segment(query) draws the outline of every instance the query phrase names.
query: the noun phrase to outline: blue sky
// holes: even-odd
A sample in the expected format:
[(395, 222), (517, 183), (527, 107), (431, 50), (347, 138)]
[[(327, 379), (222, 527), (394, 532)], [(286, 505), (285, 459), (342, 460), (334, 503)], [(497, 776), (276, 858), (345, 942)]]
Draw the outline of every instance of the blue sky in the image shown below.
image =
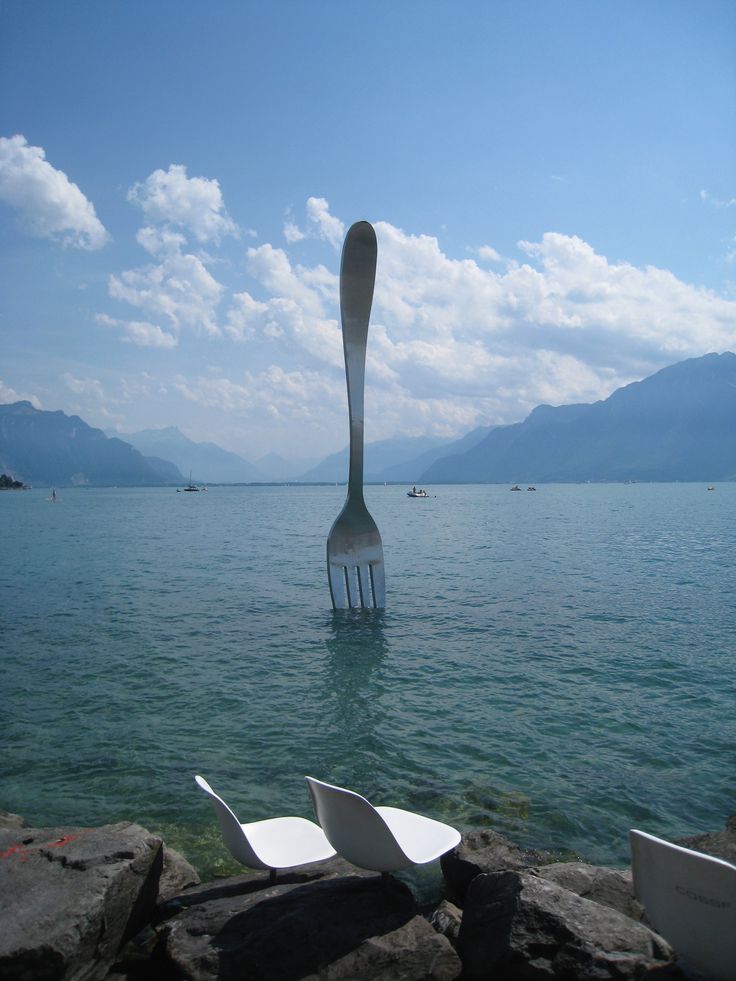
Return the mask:
[(376, 226), (380, 255), (368, 350), (366, 439), (423, 434), (460, 435), (477, 425), (518, 421), (540, 402), (593, 401), (676, 360), (736, 348), (736, 4), (703, 0), (543, 0), (424, 2), (172, 0), (1, 0), (0, 28), (0, 402), (29, 397), (38, 407), (80, 414), (89, 423), (122, 432), (176, 424), (194, 440), (211, 439), (254, 460), (271, 450), (292, 458), (323, 456), (348, 441), (337, 288), (341, 241), (351, 222), (366, 218)]

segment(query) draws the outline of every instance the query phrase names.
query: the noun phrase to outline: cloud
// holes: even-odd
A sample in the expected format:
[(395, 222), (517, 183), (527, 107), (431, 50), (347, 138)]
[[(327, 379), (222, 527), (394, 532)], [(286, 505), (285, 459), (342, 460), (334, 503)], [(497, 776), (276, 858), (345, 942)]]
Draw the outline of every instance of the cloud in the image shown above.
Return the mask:
[(65, 384), (69, 390), (76, 394), (92, 396), (101, 402), (105, 400), (106, 396), (102, 383), (98, 379), (87, 378), (83, 379), (75, 378), (71, 373), (65, 372), (62, 377)]
[(39, 399), (34, 395), (20, 393), (11, 387), (7, 385), (0, 378), (0, 403), (4, 404), (8, 404), (20, 401), (29, 401), (36, 409), (41, 409), (42, 405)]
[[(736, 303), (681, 281), (667, 270), (610, 261), (579, 237), (549, 232), (538, 242), (519, 242), (519, 260), (507, 260), (501, 270), (488, 269), (474, 260), (447, 257), (435, 236), (409, 234), (386, 222), (377, 222), (378, 266), (367, 358), (366, 418), (371, 440), (398, 432), (455, 434), (480, 423), (517, 422), (540, 402), (593, 401), (676, 360), (733, 347)], [(230, 309), (226, 330), (237, 340), (269, 338), (275, 363), (322, 372), (333, 381), (333, 392), (344, 392), (343, 356), (338, 320), (337, 276), (322, 266), (293, 265), (286, 251), (267, 244), (248, 250), (248, 270), (262, 288), (262, 296), (238, 293)], [(497, 262), (495, 249), (483, 247), (477, 257)], [(330, 214), (325, 201), (318, 213)], [(304, 412), (314, 416), (309, 406), (301, 404)]]
[(152, 225), (163, 225), (181, 228), (191, 234), (200, 243), (212, 242), (219, 243), (223, 236), (239, 236), (237, 227), (226, 211), (218, 180), (199, 177), (187, 178), (186, 166), (171, 164), (167, 172), (160, 169), (153, 171), (145, 181), (136, 183), (128, 190), (128, 200), (140, 206), (148, 223)]
[(110, 296), (142, 310), (154, 320), (163, 317), (174, 331), (186, 328), (216, 336), (221, 332), (217, 324), (216, 312), (225, 288), (215, 280), (197, 256), (175, 253), (165, 256), (161, 263), (110, 276), (108, 286)]
[(179, 376), (174, 386), (184, 398), (208, 409), (218, 409), (228, 413), (246, 414), (251, 425), (261, 423), (270, 427), (286, 426), (302, 433), (306, 442), (326, 435), (333, 439), (336, 430), (346, 429), (344, 385), (337, 384), (335, 377), (324, 372), (303, 370), (288, 371), (279, 366), (273, 365), (259, 372), (245, 371), (235, 380), (219, 375), (203, 375), (191, 380)]
[(728, 199), (723, 199), (713, 195), (705, 189), (701, 189), (699, 193), (700, 200), (709, 205), (716, 208), (727, 208), (736, 205), (736, 196)]
[(164, 331), (157, 325), (147, 322), (124, 320), (116, 319), (104, 314), (99, 314), (95, 317), (97, 322), (106, 326), (121, 328), (127, 335), (123, 340), (142, 347), (155, 347), (169, 349), (177, 346), (178, 342), (177, 337)]
[(305, 233), (300, 230), (296, 224), (291, 221), (287, 221), (284, 225), (284, 236), (288, 244), (294, 244), (305, 239), (306, 237)]
[(318, 239), (328, 242), (334, 249), (339, 250), (344, 240), (346, 228), (342, 221), (331, 214), (327, 200), (319, 197), (308, 197), (306, 204), (307, 230), (300, 229), (291, 219), (284, 224), (284, 235), (288, 244), (294, 244), (307, 238)]
[[(457, 259), (445, 253), (437, 236), (408, 233), (386, 221), (377, 221), (378, 265), (366, 364), (366, 438), (373, 440), (398, 434), (458, 435), (479, 424), (517, 422), (539, 403), (591, 402), (680, 359), (733, 348), (736, 301), (684, 282), (665, 269), (610, 260), (579, 237), (550, 231), (536, 241), (519, 241), (514, 259), (504, 257), (486, 244)], [(237, 418), (239, 431), (256, 428), (254, 439), (287, 445), (297, 431), (317, 449), (334, 448), (347, 440), (347, 412), (342, 341), (339, 316), (338, 261), (299, 263), (293, 259), (291, 245), (308, 255), (304, 237), (338, 247), (344, 237), (344, 222), (332, 215), (325, 198), (308, 198), (304, 231), (287, 221), (284, 248), (268, 243), (246, 249), (245, 266), (251, 281), (246, 290), (228, 291), (207, 270), (204, 257), (185, 254), (186, 227), (149, 220), (137, 240), (156, 260), (150, 265), (110, 277), (110, 296), (143, 312), (138, 318), (119, 319), (100, 314), (98, 321), (121, 331), (125, 339), (140, 346), (174, 348), (186, 329), (216, 339), (210, 350), (231, 357), (234, 343), (247, 345), (248, 372), (232, 373), (218, 366), (189, 379), (179, 375), (169, 390), (205, 411)]]
[(181, 253), (186, 243), (186, 237), (182, 234), (174, 231), (167, 227), (160, 227), (144, 226), (136, 233), (136, 241), (150, 254), (157, 257), (161, 256)]
[(30, 146), (21, 134), (8, 138), (0, 137), (0, 199), (18, 210), (20, 226), (31, 236), (60, 241), (64, 244), (87, 250), (100, 249), (108, 240), (108, 233), (97, 217), (93, 205), (62, 171), (55, 169), (45, 158), (45, 151), (40, 147)]
[(497, 250), (490, 246), (484, 245), (476, 250), (476, 254), (483, 260), (493, 262), (499, 262), (503, 261), (503, 258)]

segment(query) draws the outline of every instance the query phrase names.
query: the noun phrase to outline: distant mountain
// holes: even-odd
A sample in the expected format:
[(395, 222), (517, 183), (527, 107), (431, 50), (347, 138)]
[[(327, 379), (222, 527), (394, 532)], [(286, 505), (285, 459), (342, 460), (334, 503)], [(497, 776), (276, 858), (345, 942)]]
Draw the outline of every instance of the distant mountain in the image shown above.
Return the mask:
[(456, 441), (444, 441), (439, 445), (425, 451), (417, 456), (387, 468), (380, 472), (375, 479), (379, 482), (405, 482), (415, 484), (420, 482), (423, 473), (437, 460), (453, 454), (463, 453), (482, 440), (494, 427), (478, 427)]
[(75, 485), (114, 486), (147, 486), (181, 482), (183, 478), (177, 469), (167, 461), (148, 459), (129, 444), (117, 438), (109, 438), (99, 429), (91, 427), (77, 416), (68, 416), (61, 411), (48, 412), (35, 409), (30, 402), (23, 401), (0, 405), (0, 470), (29, 484), (66, 486)]
[(228, 483), (247, 482), (257, 482), (266, 479), (259, 468), (233, 452), (228, 451), (211, 442), (196, 442), (188, 438), (176, 426), (157, 429), (151, 429), (118, 435), (144, 454), (170, 460), (188, 477), (191, 471), (192, 481), (201, 483), (216, 482)]
[[(451, 440), (434, 437), (398, 437), (365, 444), (364, 481), (369, 482), (382, 482), (390, 480), (413, 482), (422, 468), (412, 462), (424, 454), (430, 454), (430, 459), (436, 459), (451, 442)], [(345, 448), (327, 457), (315, 467), (303, 474), (299, 479), (304, 482), (343, 482), (347, 481), (349, 462), (349, 448)], [(392, 476), (385, 476), (390, 472)]]
[(590, 404), (537, 407), (522, 423), (496, 428), (465, 453), (446, 456), (433, 463), (421, 476), (422, 483), (617, 481), (622, 480), (681, 481), (696, 480), (736, 480), (736, 354), (728, 352), (687, 360), (668, 367), (643, 380), (619, 389), (605, 400)]

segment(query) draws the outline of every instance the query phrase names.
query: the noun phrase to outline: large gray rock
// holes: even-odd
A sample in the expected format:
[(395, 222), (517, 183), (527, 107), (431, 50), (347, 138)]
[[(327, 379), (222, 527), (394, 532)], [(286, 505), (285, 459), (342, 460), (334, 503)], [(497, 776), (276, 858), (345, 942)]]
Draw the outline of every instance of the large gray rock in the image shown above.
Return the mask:
[(24, 828), (28, 826), (24, 818), (17, 814), (3, 810), (0, 810), (0, 829), (20, 828)]
[[(209, 882), (186, 885), (180, 892), (164, 894), (161, 889), (159, 903), (153, 923), (159, 923), (176, 915), (185, 909), (202, 905), (213, 899), (223, 899), (229, 897), (236, 897), (265, 890), (271, 883), (268, 871), (244, 870), (241, 874), (219, 878)], [(342, 876), (353, 876), (374, 877), (376, 873), (358, 869), (337, 855), (326, 861), (309, 864), (278, 872), (276, 885), (295, 885), (326, 878), (336, 878)]]
[[(415, 979), (449, 981), (460, 974), (460, 961), (445, 937), (439, 935), (419, 913), (408, 889), (391, 879), (385, 884), (380, 877), (330, 876), (306, 882), (283, 882), (270, 886), (245, 877), (239, 892), (231, 880), (220, 895), (215, 883), (189, 891), (182, 896), (182, 910), (158, 928), (161, 939), (156, 955), (164, 960), (160, 968), (194, 981), (245, 978), (254, 981), (313, 979), (340, 981)], [(202, 901), (189, 903), (198, 892)]]
[(158, 902), (162, 903), (175, 896), (179, 895), (183, 890), (200, 884), (200, 877), (194, 868), (180, 853), (163, 843), (163, 863), (158, 890)]
[(615, 910), (639, 922), (645, 917), (643, 908), (634, 897), (631, 870), (627, 869), (617, 869), (595, 866), (578, 862), (567, 862), (548, 865), (535, 870), (538, 876), (565, 888), (584, 898), (588, 899)]
[(685, 847), (721, 858), (736, 865), (736, 814), (727, 818), (725, 830), (677, 839), (676, 843)]
[(641, 978), (647, 971), (671, 965), (675, 954), (663, 939), (643, 925), (612, 909), (582, 897), (554, 883), (525, 871), (507, 871), (478, 875), (468, 889), (458, 940), (458, 951), (462, 957), (465, 978), (522, 979), (564, 979), (568, 981), (602, 981)]
[(0, 833), (0, 973), (4, 981), (43, 981), (65, 977), (79, 981), (104, 978), (124, 941), (139, 931), (154, 910), (162, 861), (162, 840), (135, 824), (123, 823), (96, 828), (2, 829)]
[(459, 845), (441, 857), (442, 871), (450, 894), (461, 906), (471, 882), (477, 875), (496, 871), (521, 869), (543, 865), (555, 860), (550, 853), (531, 849), (523, 849), (501, 834), (490, 829), (477, 829), (464, 834)]

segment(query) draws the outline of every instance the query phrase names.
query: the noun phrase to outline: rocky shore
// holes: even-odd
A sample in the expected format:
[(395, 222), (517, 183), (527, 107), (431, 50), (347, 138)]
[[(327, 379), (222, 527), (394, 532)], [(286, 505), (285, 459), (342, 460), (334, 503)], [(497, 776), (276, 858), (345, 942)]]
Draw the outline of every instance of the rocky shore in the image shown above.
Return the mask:
[[(0, 978), (10, 981), (53, 981), (57, 979), (126, 981), (237, 979), (276, 981), (295, 979), (437, 981), (486, 978), (501, 981), (640, 979), (659, 981), (684, 977), (668, 944), (648, 927), (643, 911), (633, 898), (630, 871), (555, 860), (546, 852), (522, 849), (498, 833), (486, 829), (467, 832), (459, 846), (441, 860), (447, 896), (434, 909), (420, 909), (404, 883), (360, 871), (338, 858), (280, 875), (273, 885), (265, 873), (249, 873), (202, 884), (190, 864), (155, 835), (135, 824), (122, 823), (96, 828), (29, 828), (21, 818), (0, 811)], [(736, 817), (732, 817), (724, 831), (682, 839), (682, 843), (736, 862)]]

